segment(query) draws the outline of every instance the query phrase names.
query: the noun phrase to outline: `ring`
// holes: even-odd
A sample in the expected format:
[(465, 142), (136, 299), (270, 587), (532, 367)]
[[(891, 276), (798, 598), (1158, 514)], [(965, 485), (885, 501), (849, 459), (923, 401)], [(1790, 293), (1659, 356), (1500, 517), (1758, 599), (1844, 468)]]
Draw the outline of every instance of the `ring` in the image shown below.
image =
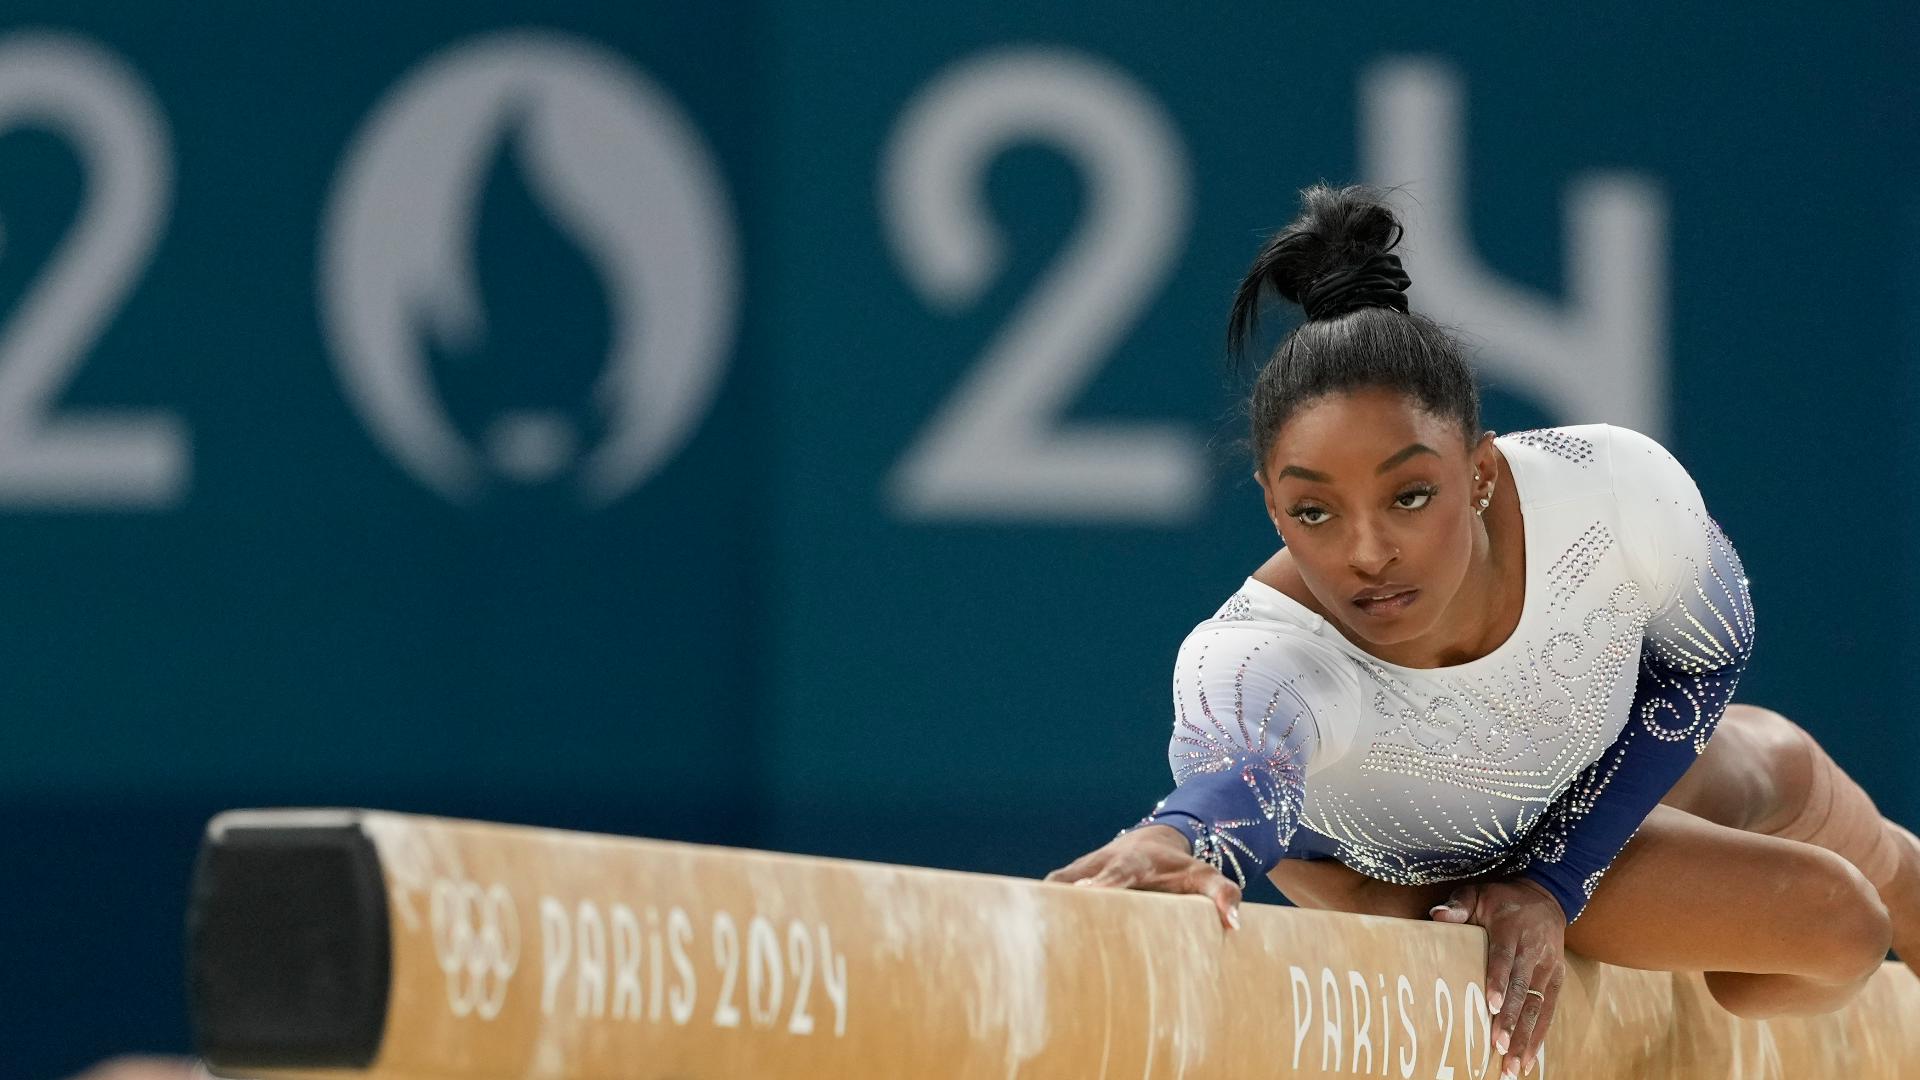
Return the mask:
[(1536, 989), (1529, 988), (1525, 992), (1526, 995), (1535, 996), (1544, 1000), (1546, 994)]

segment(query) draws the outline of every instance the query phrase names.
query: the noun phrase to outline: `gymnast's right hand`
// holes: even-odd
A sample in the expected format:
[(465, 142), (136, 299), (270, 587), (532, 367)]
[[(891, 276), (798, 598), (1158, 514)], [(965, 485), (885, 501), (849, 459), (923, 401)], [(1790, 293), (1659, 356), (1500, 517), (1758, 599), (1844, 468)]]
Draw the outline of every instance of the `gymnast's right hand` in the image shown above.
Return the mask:
[(1185, 835), (1167, 825), (1149, 825), (1126, 833), (1046, 876), (1045, 881), (1095, 887), (1106, 887), (1204, 895), (1212, 899), (1224, 927), (1238, 929), (1241, 889), (1210, 864), (1192, 855)]

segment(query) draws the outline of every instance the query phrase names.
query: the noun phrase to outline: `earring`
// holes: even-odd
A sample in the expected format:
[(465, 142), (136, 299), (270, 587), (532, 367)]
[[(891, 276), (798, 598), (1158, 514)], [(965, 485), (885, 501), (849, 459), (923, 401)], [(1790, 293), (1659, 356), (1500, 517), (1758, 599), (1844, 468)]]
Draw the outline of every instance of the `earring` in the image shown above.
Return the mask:
[(1475, 512), (1482, 515), (1490, 505), (1491, 499), (1491, 492), (1479, 499)]

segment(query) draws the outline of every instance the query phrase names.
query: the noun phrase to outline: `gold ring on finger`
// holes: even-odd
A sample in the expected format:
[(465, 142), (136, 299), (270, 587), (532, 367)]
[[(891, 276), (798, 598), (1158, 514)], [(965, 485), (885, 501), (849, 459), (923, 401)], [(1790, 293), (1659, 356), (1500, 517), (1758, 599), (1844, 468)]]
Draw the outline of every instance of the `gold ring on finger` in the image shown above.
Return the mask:
[(1545, 995), (1543, 992), (1536, 989), (1529, 988), (1525, 992), (1526, 995), (1538, 997), (1543, 1000), (1545, 999)]

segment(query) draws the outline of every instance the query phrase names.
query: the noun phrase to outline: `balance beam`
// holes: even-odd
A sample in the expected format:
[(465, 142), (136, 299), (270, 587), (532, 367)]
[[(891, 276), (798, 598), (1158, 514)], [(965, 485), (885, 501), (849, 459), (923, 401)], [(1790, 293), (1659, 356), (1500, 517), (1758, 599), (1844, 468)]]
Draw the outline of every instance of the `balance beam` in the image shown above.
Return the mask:
[[(1476, 928), (1246, 904), (1239, 932), (1224, 932), (1205, 898), (1078, 888), (999, 877), (364, 811), (265, 810), (224, 813), (210, 823), (195, 873), (189, 923), (189, 983), (200, 1053), (219, 1076), (425, 1080), (800, 1077), (1379, 1077), (1484, 1080), (1498, 1076), (1483, 988), (1484, 934)], [(1847, 1009), (1825, 1016), (1747, 1022), (1718, 1009), (1699, 977), (1616, 969), (1575, 957), (1536, 1076), (1565, 1078), (1920, 1077), (1920, 979), (1889, 963)]]

